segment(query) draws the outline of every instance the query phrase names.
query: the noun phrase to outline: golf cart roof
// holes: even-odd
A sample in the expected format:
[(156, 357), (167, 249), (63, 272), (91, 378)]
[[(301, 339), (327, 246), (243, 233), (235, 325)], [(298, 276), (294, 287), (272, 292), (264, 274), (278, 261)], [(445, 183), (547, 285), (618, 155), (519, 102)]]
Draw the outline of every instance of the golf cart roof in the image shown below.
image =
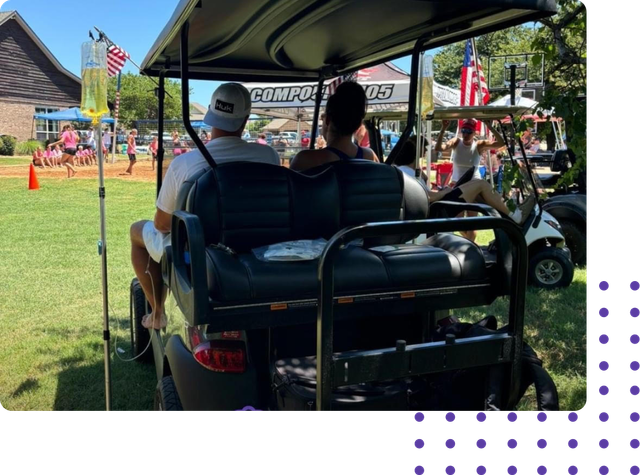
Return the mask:
[[(428, 116), (428, 119), (437, 120), (454, 120), (472, 118), (479, 120), (503, 120), (511, 114), (518, 117), (530, 111), (528, 107), (517, 106), (460, 106), (436, 108), (432, 114)], [(406, 120), (407, 110), (403, 111), (369, 111), (366, 116), (368, 118), (375, 117), (384, 120)]]
[(247, 81), (315, 81), (321, 72), (327, 77), (334, 77), (408, 54), (419, 37), (429, 35), (425, 50), (552, 15), (556, 10), (555, 0), (469, 0), (447, 1), (421, 0), (269, 0), (180, 0), (177, 8), (144, 60), (142, 68), (147, 75), (157, 76), (162, 69), (167, 69), (167, 77), (180, 78), (180, 34), (182, 26), (189, 22), (189, 76), (194, 79)]

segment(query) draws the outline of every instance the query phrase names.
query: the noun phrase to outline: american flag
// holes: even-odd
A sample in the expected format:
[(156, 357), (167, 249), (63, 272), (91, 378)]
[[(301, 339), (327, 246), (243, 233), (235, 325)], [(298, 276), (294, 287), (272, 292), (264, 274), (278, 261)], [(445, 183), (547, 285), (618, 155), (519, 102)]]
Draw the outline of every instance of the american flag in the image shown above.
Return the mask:
[(109, 77), (116, 76), (123, 68), (126, 62), (126, 60), (130, 58), (129, 54), (121, 48), (116, 45), (112, 44), (108, 47), (107, 54), (107, 59), (108, 73)]
[(366, 68), (346, 75), (337, 77), (327, 84), (325, 92), (329, 96), (334, 94), (340, 84), (344, 82), (361, 80), (366, 81), (371, 79), (371, 74), (377, 68)]
[(351, 73), (347, 75), (337, 77), (327, 84), (325, 91), (328, 97), (329, 96), (333, 95), (336, 91), (339, 85), (343, 83), (343, 82), (354, 81), (357, 79), (357, 72), (355, 73)]
[[(460, 106), (467, 106), (486, 105), (490, 99), (489, 91), (485, 79), (481, 64), (478, 59), (477, 71), (476, 70), (474, 48), (473, 42), (470, 38), (466, 44), (463, 64), (461, 76), (461, 85)], [(480, 86), (482, 89), (482, 105), (479, 101), (477, 72), (480, 74)], [(479, 120), (477, 126), (477, 131), (480, 132), (482, 124)], [(459, 121), (460, 128), (462, 121)]]

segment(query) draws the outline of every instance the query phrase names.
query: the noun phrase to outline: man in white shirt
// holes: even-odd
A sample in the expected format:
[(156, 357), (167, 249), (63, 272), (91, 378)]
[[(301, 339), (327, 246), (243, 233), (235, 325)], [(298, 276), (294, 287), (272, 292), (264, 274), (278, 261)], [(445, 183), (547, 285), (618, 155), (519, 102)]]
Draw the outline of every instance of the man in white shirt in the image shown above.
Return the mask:
[[(160, 329), (166, 327), (166, 318), (164, 314), (164, 304), (165, 296), (162, 282), (160, 262), (165, 246), (170, 243), (171, 218), (177, 206), (177, 196), (181, 185), (198, 171), (209, 166), (199, 150), (195, 149), (174, 159), (168, 168), (156, 204), (156, 212), (154, 221), (140, 221), (131, 225), (132, 261), (133, 267), (152, 309), (151, 314), (146, 316), (142, 323), (145, 328)], [(206, 124), (212, 126), (211, 141), (206, 144), (207, 149), (217, 164), (233, 161), (247, 161), (267, 163), (280, 166), (279, 155), (271, 147), (243, 141), (241, 136), (251, 112), (251, 95), (245, 87), (237, 83), (224, 83), (213, 93), (210, 106), (204, 120)]]

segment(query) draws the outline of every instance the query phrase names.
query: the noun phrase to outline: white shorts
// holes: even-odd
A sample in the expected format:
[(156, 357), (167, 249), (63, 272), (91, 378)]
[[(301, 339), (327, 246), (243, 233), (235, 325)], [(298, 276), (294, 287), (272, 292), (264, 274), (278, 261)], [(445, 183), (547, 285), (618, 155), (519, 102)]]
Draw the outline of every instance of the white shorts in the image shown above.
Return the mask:
[(163, 253), (165, 247), (171, 244), (171, 237), (170, 233), (165, 234), (158, 231), (152, 222), (148, 220), (143, 227), (143, 239), (147, 250), (154, 261), (160, 263)]

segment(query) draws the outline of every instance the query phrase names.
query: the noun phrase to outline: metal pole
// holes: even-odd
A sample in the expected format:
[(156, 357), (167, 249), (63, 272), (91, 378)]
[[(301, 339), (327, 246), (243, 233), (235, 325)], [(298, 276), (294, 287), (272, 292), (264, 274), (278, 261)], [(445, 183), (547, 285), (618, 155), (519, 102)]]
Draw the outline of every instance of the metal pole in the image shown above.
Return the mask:
[(164, 134), (164, 117), (165, 95), (165, 80), (166, 70), (161, 70), (159, 75), (158, 98), (158, 138), (157, 163), (157, 195), (158, 197), (162, 184), (162, 171), (164, 155), (164, 142), (163, 138)]
[[(111, 411), (111, 375), (110, 352), (110, 339), (109, 324), (108, 301), (107, 259), (106, 220), (104, 174), (104, 155), (102, 147), (102, 133), (98, 133), (97, 138), (99, 178), (100, 218), (100, 240), (98, 243), (98, 252), (101, 258), (103, 309), (103, 329), (104, 351), (106, 411)], [(96, 128), (101, 131), (102, 129), (102, 123), (100, 119)]]
[[(422, 52), (419, 57), (419, 66), (418, 85), (417, 98), (410, 98), (410, 100), (417, 100), (417, 104), (418, 108), (417, 112), (418, 122), (416, 125), (416, 154), (415, 165), (416, 167), (415, 172), (416, 178), (420, 178), (421, 166), (421, 159), (422, 125), (422, 98), (424, 74), (423, 68), (424, 56), (424, 52)], [(427, 171), (428, 176), (430, 177), (430, 171)], [(427, 183), (427, 187), (429, 187), (429, 183)]]
[[(474, 58), (474, 63), (476, 74), (478, 93), (477, 97), (478, 99), (478, 105), (484, 105), (483, 97), (482, 84), (480, 76), (479, 59), (478, 57), (474, 38), (471, 39), (472, 50)], [(493, 175), (492, 170), (492, 163), (491, 154), (489, 150), (488, 157), (488, 172), (490, 179), (491, 186), (494, 187)], [(490, 133), (487, 129), (487, 134)], [(481, 126), (484, 127), (484, 124)]]
[(317, 136), (318, 125), (319, 121), (319, 113), (323, 95), (324, 76), (321, 72), (318, 82), (315, 100), (315, 105), (313, 119), (311, 135), (310, 142), (310, 148), (311, 150), (315, 149), (315, 144)]
[(509, 64), (510, 74), (510, 96), (511, 106), (516, 105), (516, 71), (517, 65), (513, 64)]
[(189, 22), (185, 22), (182, 28), (181, 34), (180, 53), (181, 83), (182, 111), (184, 125), (187, 132), (207, 162), (212, 168), (216, 168), (217, 164), (193, 128), (190, 121), (189, 84), (189, 52), (188, 47), (189, 29), (190, 25)]
[(117, 133), (117, 129), (119, 114), (119, 106), (121, 83), (121, 74), (119, 72), (117, 82), (115, 111), (114, 118), (114, 135), (112, 139), (112, 155), (111, 164), (115, 163), (116, 159), (115, 157), (116, 151)]

